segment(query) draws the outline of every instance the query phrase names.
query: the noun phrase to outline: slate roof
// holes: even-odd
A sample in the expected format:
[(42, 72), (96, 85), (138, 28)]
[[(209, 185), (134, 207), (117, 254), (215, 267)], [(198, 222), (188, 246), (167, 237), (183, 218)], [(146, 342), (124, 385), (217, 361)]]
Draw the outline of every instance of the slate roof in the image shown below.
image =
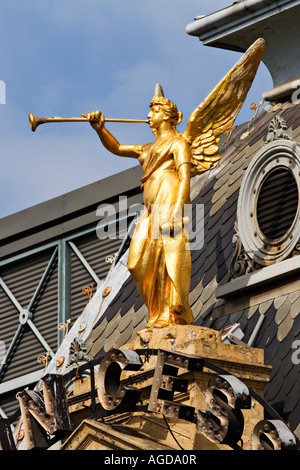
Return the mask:
[[(216, 295), (216, 288), (230, 280), (230, 265), (235, 249), (232, 239), (235, 232), (236, 213), (240, 186), (244, 173), (252, 159), (264, 143), (270, 121), (276, 115), (283, 116), (287, 124), (287, 131), (297, 142), (300, 132), (300, 106), (288, 102), (280, 104), (266, 106), (254, 119), (235, 130), (227, 144), (221, 146), (222, 161), (210, 172), (195, 177), (192, 181), (191, 193), (193, 204), (204, 204), (205, 222), (204, 245), (202, 249), (192, 252), (192, 271), (190, 295), (190, 302), (194, 315), (196, 325), (208, 327), (219, 330), (230, 324), (239, 323), (244, 335), (243, 340), (246, 344), (261, 314), (265, 314), (265, 318), (259, 331), (253, 346), (265, 349), (265, 363), (272, 366), (271, 379), (265, 390), (265, 398), (278, 412), (296, 434), (300, 435), (300, 365), (294, 364), (291, 359), (293, 341), (300, 340), (300, 284), (299, 290), (245, 309), (217, 318), (214, 314), (220, 302)], [(113, 347), (120, 347), (135, 337), (137, 331), (143, 327), (147, 320), (147, 310), (143, 304), (132, 277), (129, 275), (114, 296), (100, 319), (95, 324), (87, 340), (87, 352), (90, 357), (97, 357)], [(250, 131), (247, 138), (240, 138)]]

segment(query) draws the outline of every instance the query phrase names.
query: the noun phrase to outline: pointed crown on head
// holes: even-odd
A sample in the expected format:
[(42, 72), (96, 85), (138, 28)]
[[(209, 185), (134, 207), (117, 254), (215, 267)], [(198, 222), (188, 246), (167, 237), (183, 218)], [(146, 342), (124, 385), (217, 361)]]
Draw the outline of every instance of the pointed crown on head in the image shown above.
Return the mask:
[(153, 99), (151, 101), (149, 106), (158, 105), (162, 106), (163, 107), (165, 112), (172, 120), (173, 125), (177, 126), (181, 122), (182, 118), (182, 112), (178, 111), (176, 104), (164, 97), (164, 94), (162, 86), (158, 82), (155, 87)]

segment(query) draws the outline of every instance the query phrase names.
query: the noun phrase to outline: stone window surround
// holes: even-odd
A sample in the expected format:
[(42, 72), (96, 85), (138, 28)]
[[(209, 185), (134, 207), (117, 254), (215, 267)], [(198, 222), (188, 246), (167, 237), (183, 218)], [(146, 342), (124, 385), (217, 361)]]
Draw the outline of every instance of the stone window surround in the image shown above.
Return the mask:
[[(216, 295), (218, 300), (214, 314), (216, 318), (275, 298), (293, 292), (300, 290), (299, 274), (300, 270), (300, 256), (291, 256), (300, 240), (300, 204), (299, 204), (296, 216), (292, 225), (273, 252), (268, 253), (265, 241), (262, 234), (257, 231), (257, 221), (255, 215), (255, 209), (259, 191), (257, 190), (268, 175), (275, 168), (280, 167), (287, 168), (293, 173), (300, 195), (300, 148), (295, 141), (291, 140), (287, 134), (283, 138), (272, 139), (260, 149), (246, 170), (240, 189), (237, 212), (236, 234), (248, 257), (262, 266), (261, 268), (232, 278), (227, 284), (217, 286)], [(267, 262), (263, 261), (267, 255)], [(226, 301), (230, 299), (230, 305)]]
[(278, 139), (263, 146), (251, 162), (245, 173), (241, 186), (240, 191), (237, 210), (237, 217), (238, 235), (245, 251), (250, 259), (262, 266), (268, 266), (286, 259), (292, 253), (300, 239), (300, 205), (299, 203), (294, 221), (283, 237), (273, 241), (267, 240), (259, 228), (256, 211), (258, 197), (260, 188), (267, 177), (273, 170), (279, 168), (288, 169), (293, 175), (298, 187), (298, 194), (300, 194), (300, 149), (295, 141), (284, 139)]

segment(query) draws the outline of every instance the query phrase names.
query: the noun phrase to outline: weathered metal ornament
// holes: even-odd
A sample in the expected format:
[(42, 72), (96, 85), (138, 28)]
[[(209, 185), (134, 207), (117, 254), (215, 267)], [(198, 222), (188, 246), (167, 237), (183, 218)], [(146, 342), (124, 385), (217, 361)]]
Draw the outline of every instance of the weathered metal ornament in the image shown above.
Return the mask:
[(112, 289), (109, 285), (108, 287), (105, 288), (102, 294), (102, 296), (103, 298), (107, 296), (108, 296)]
[(19, 441), (23, 440), (24, 436), (25, 438), (25, 433), (23, 429), (21, 429), (18, 434), (17, 436), (17, 440)]
[(78, 328), (78, 332), (81, 333), (86, 329), (87, 324), (88, 323), (84, 321), (82, 322), (81, 322)]
[(241, 135), (240, 140), (243, 140), (250, 136), (250, 131), (247, 131), (245, 132)]
[(58, 367), (62, 367), (60, 366), (64, 363), (65, 359), (65, 358), (66, 357), (62, 356), (56, 361), (56, 366)]

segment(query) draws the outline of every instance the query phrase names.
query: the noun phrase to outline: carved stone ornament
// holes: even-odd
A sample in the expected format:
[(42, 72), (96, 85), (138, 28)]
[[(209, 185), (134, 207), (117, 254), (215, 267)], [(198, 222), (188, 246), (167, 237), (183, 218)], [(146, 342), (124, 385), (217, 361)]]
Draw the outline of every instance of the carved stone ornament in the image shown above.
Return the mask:
[(292, 140), (291, 136), (285, 132), (287, 128), (286, 122), (282, 116), (275, 116), (271, 121), (268, 128), (268, 133), (266, 139), (266, 143), (272, 142), (272, 141), (280, 139)]
[(72, 365), (73, 364), (77, 364), (80, 362), (85, 362), (89, 360), (90, 359), (86, 352), (86, 346), (84, 341), (78, 338), (75, 338), (72, 342), (70, 346), (70, 350), (69, 357), (68, 366)]
[(300, 243), (300, 206), (299, 202), (300, 186), (300, 149), (296, 142), (286, 133), (287, 126), (282, 116), (275, 116), (270, 123), (265, 144), (253, 158), (244, 175), (240, 189), (237, 211), (237, 218), (233, 240), (235, 251), (231, 265), (231, 273), (233, 277), (240, 276), (299, 254)]
[(233, 244), (235, 245), (235, 249), (230, 268), (231, 274), (233, 278), (241, 276), (248, 273), (252, 272), (258, 268), (257, 264), (250, 258), (242, 245), (238, 230), (238, 225), (236, 221), (235, 226), (235, 234), (232, 240)]

